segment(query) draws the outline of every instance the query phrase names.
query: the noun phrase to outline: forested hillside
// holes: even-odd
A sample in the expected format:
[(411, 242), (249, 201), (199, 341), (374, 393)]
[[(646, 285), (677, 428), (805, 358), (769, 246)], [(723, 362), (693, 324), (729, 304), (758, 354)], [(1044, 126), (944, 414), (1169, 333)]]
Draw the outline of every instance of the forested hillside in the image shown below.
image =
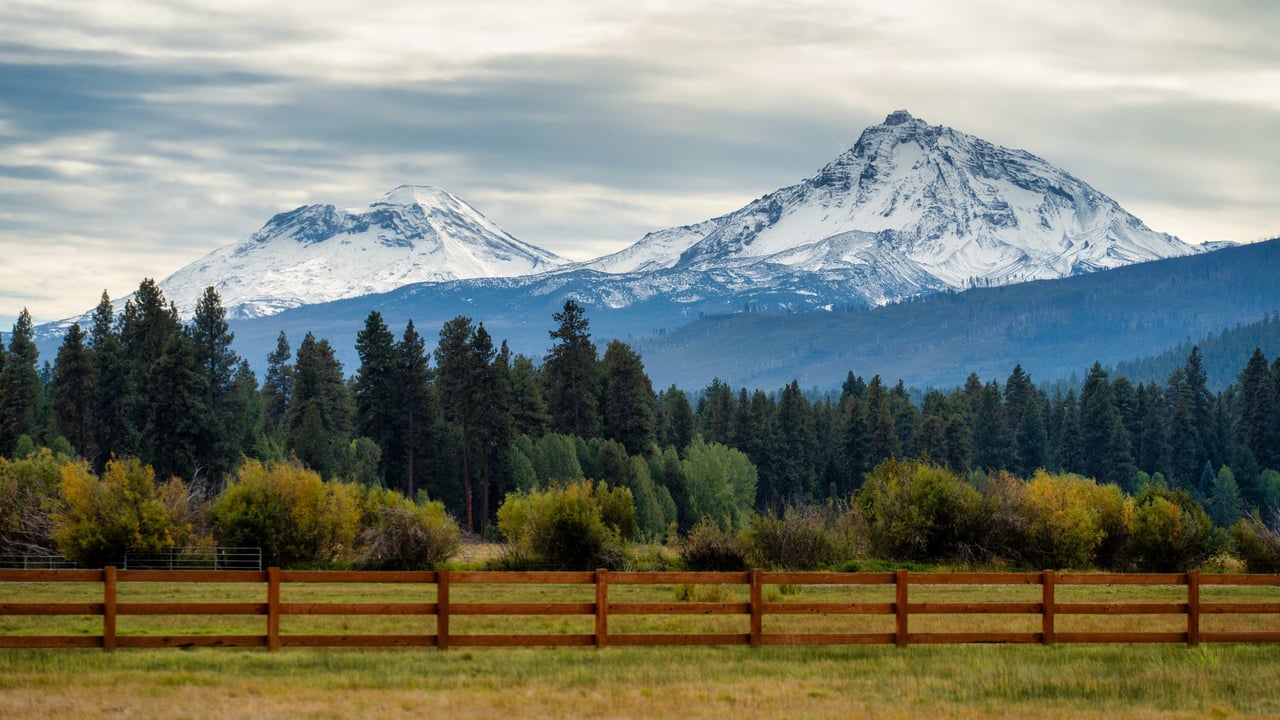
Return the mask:
[[(376, 311), (369, 314), (355, 344), (360, 366), (344, 370), (329, 343), (308, 333), (296, 342), (282, 333), (260, 381), (235, 352), (216, 291), (207, 290), (191, 323), (184, 325), (150, 279), (118, 316), (105, 295), (87, 332), (73, 326), (52, 363), (41, 364), (32, 344), (30, 318), (23, 312), (0, 356), (0, 455), (17, 460), (38, 456), (41, 445), (60, 458), (83, 458), (83, 468), (44, 482), (39, 493), (93, 492), (89, 472), (141, 484), (138, 498), (165, 482), (171, 508), (213, 500), (214, 519), (232, 491), (246, 509), (247, 481), (285, 466), (385, 494), (439, 501), (466, 531), (485, 533), (513, 493), (534, 493), (588, 478), (599, 484), (593, 496), (603, 509), (621, 501), (635, 517), (631, 534), (658, 540), (708, 521), (727, 530), (742, 529), (756, 516), (810, 506), (842, 507), (856, 499), (868, 527), (875, 528), (875, 498), (894, 473), (943, 473), (964, 493), (998, 493), (965, 510), (971, 519), (1023, 478), (1082, 475), (1141, 502), (1186, 502), (1224, 528), (1255, 510), (1269, 519), (1280, 505), (1280, 362), (1254, 350), (1229, 388), (1211, 392), (1201, 351), (1194, 347), (1162, 382), (1134, 382), (1092, 363), (1080, 390), (1047, 395), (1018, 364), (998, 376), (971, 374), (961, 387), (929, 390), (917, 405), (901, 382), (847, 371), (840, 393), (808, 398), (795, 379), (780, 388), (734, 387), (715, 379), (693, 397), (673, 386), (655, 393), (640, 354), (616, 339), (599, 355), (585, 310), (570, 300), (550, 319), (546, 354), (538, 358), (514, 354), (480, 322), (459, 316), (427, 335), (409, 322), (393, 331)], [(48, 504), (22, 505), (34, 490), (13, 474), (7, 477), (7, 543), (20, 536), (28, 549), (51, 541)], [(369, 508), (358, 493), (325, 502)], [(907, 553), (944, 553), (957, 546), (941, 543)], [(893, 465), (902, 458), (921, 458), (921, 467)]]

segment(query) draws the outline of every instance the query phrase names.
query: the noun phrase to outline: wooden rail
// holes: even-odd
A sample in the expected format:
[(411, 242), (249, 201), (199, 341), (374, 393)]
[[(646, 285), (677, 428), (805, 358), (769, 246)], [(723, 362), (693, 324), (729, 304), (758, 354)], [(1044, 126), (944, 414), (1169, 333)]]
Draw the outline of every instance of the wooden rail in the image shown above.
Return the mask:
[[(752, 571), (723, 573), (653, 572), (496, 572), (443, 570), (423, 572), (267, 571), (185, 571), (121, 570), (111, 567), (100, 570), (0, 570), (0, 622), (7, 616), (101, 616), (101, 635), (0, 634), (0, 648), (44, 648), (195, 647), (412, 647), (549, 646), (788, 645), (988, 643), (1139, 643), (1280, 642), (1280, 630), (1202, 631), (1201, 618), (1207, 615), (1280, 615), (1280, 575), (1172, 573), (1165, 574), (1035, 573), (858, 573)], [(409, 617), (435, 616), (435, 634), (288, 634), (281, 631), (281, 617), (329, 615)], [(119, 616), (182, 616), (265, 616), (265, 633), (237, 635), (150, 635), (117, 633)], [(120, 586), (136, 583), (239, 583), (265, 585), (265, 602), (121, 602)], [(310, 584), (342, 585), (351, 583), (420, 585), (418, 602), (282, 602), (282, 587)], [(593, 616), (593, 631), (508, 634), (458, 632), (452, 625), (455, 618), (472, 616)], [(593, 602), (457, 602), (450, 593), (465, 586), (567, 586), (594, 585)], [(610, 630), (610, 618), (637, 615), (658, 616), (723, 615), (747, 617), (745, 632), (619, 632)], [(911, 618), (936, 615), (1039, 615), (1038, 631), (911, 632)], [(645, 601), (610, 599), (610, 589), (620, 586), (685, 585), (745, 586), (747, 601)], [(892, 616), (891, 632), (765, 632), (765, 617), (875, 615)], [(1158, 602), (1060, 602), (1058, 592), (1070, 586), (1186, 586), (1185, 600)], [(1029, 586), (1040, 585), (1039, 598), (1031, 601), (917, 602), (910, 591), (928, 586), (973, 587)], [(1177, 631), (1124, 630), (1060, 632), (1060, 617), (1075, 615), (1115, 616), (1172, 615), (1186, 618)], [(101, 583), (102, 602), (7, 602), (15, 583)], [(765, 587), (805, 587), (885, 586), (893, 600), (783, 601), (768, 598)], [(1202, 602), (1203, 586), (1277, 587), (1275, 602)]]

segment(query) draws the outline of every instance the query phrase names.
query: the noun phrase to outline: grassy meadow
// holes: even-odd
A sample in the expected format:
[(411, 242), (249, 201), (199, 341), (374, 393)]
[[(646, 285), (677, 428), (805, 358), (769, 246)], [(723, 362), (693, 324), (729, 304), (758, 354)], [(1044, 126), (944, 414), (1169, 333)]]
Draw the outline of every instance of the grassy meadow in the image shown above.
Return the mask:
[[(948, 717), (1102, 718), (1280, 717), (1280, 645), (1151, 645), (1023, 646), (968, 645), (895, 647), (732, 647), (509, 649), (284, 649), (278, 652), (233, 649), (95, 650), (0, 650), (0, 718), (340, 718), (501, 717), (505, 718)], [(314, 585), (285, 585), (284, 602), (431, 602), (435, 589), (428, 585)], [(215, 616), (119, 617), (120, 635), (263, 633), (265, 618)], [(231, 584), (123, 583), (119, 602), (262, 601), (263, 586)], [(282, 633), (434, 633), (434, 617), (284, 616)], [(452, 633), (592, 632), (592, 616), (515, 617), (456, 616)], [(506, 601), (592, 602), (592, 586), (479, 586), (453, 587), (453, 603)], [(746, 632), (745, 616), (645, 616), (610, 616), (610, 632)], [(891, 632), (893, 616), (778, 615), (765, 617), (765, 632)], [(1185, 587), (1060, 586), (1057, 602), (1175, 602), (1185, 599)], [(746, 600), (743, 586), (610, 586), (611, 601)], [(911, 617), (911, 632), (981, 630), (1035, 631), (1039, 616), (1001, 615)], [(929, 587), (912, 588), (912, 602), (1036, 601), (1038, 586)], [(0, 586), (0, 602), (91, 602), (102, 590), (98, 584), (7, 583)], [(892, 587), (767, 586), (768, 601), (891, 601)], [(1186, 626), (1184, 616), (1058, 616), (1058, 630), (1177, 630)], [(0, 634), (101, 634), (101, 618), (0, 616)], [(1204, 600), (1275, 603), (1280, 587), (1204, 588)], [(1280, 629), (1280, 614), (1201, 618), (1203, 629)]]

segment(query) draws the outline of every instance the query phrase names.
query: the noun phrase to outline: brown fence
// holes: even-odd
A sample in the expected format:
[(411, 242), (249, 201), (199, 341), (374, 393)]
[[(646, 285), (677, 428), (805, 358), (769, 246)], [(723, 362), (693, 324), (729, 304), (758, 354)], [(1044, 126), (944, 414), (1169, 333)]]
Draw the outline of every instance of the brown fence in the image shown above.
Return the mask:
[[(728, 573), (647, 572), (508, 572), (443, 570), (427, 572), (268, 571), (172, 571), (120, 570), (110, 567), (100, 570), (0, 570), (0, 600), (13, 595), (14, 583), (101, 583), (100, 602), (0, 602), (0, 616), (102, 616), (101, 635), (0, 634), (0, 647), (10, 648), (143, 647), (355, 647), (434, 646), (443, 651), (454, 647), (509, 646), (793, 645), (987, 643), (1141, 643), (1280, 642), (1280, 629), (1201, 631), (1201, 618), (1208, 615), (1280, 615), (1280, 579), (1280, 575), (1175, 573), (1165, 574), (1024, 573), (845, 573), (753, 571)], [(434, 634), (281, 634), (281, 617), (319, 615), (374, 616), (435, 616)], [(265, 585), (265, 602), (120, 602), (118, 596), (121, 585), (133, 583), (241, 583)], [(119, 616), (191, 616), (265, 616), (265, 633), (238, 635), (117, 634)], [(433, 602), (282, 602), (282, 587), (306, 584), (342, 585), (350, 583), (427, 585), (420, 596)], [(592, 616), (595, 629), (590, 633), (550, 632), (528, 634), (460, 633), (450, 627), (454, 619), (466, 616)], [(594, 602), (454, 602), (450, 591), (473, 585), (508, 586), (594, 585)], [(610, 632), (610, 619), (631, 616), (728, 615), (746, 617), (747, 632)], [(891, 632), (764, 632), (766, 616), (820, 616), (855, 615), (893, 616)], [(1038, 629), (1031, 631), (910, 632), (911, 618), (932, 615), (1038, 615)], [(611, 586), (742, 586), (747, 601), (624, 601), (610, 598)], [(1059, 602), (1057, 591), (1070, 586), (1185, 586), (1185, 599), (1152, 601)], [(1132, 616), (1145, 615), (1184, 616), (1176, 631), (1120, 630), (1059, 632), (1059, 618), (1072, 615)], [(1039, 585), (1035, 601), (912, 601), (912, 589), (928, 586), (974, 587), (973, 592), (996, 592), (992, 588)], [(765, 600), (780, 588), (797, 589), (812, 586), (841, 590), (847, 586), (882, 586), (886, 601), (827, 600), (820, 602)], [(1246, 602), (1202, 602), (1201, 589), (1206, 586), (1275, 587), (1277, 594)]]

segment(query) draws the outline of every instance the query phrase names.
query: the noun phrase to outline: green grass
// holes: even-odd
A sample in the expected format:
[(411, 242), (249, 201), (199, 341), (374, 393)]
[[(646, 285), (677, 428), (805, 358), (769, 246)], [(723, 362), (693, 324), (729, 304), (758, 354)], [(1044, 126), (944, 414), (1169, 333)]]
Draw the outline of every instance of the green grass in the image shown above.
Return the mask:
[(904, 648), (696, 648), (433, 651), (377, 650), (287, 650), (277, 653), (228, 650), (154, 651), (0, 651), (0, 716), (8, 718), (61, 717), (298, 717), (305, 718), (492, 717), (927, 717), (1219, 717), (1280, 715), (1280, 698), (1275, 683), (1276, 648), (1260, 646), (1182, 647), (1054, 647), (953, 646)]

